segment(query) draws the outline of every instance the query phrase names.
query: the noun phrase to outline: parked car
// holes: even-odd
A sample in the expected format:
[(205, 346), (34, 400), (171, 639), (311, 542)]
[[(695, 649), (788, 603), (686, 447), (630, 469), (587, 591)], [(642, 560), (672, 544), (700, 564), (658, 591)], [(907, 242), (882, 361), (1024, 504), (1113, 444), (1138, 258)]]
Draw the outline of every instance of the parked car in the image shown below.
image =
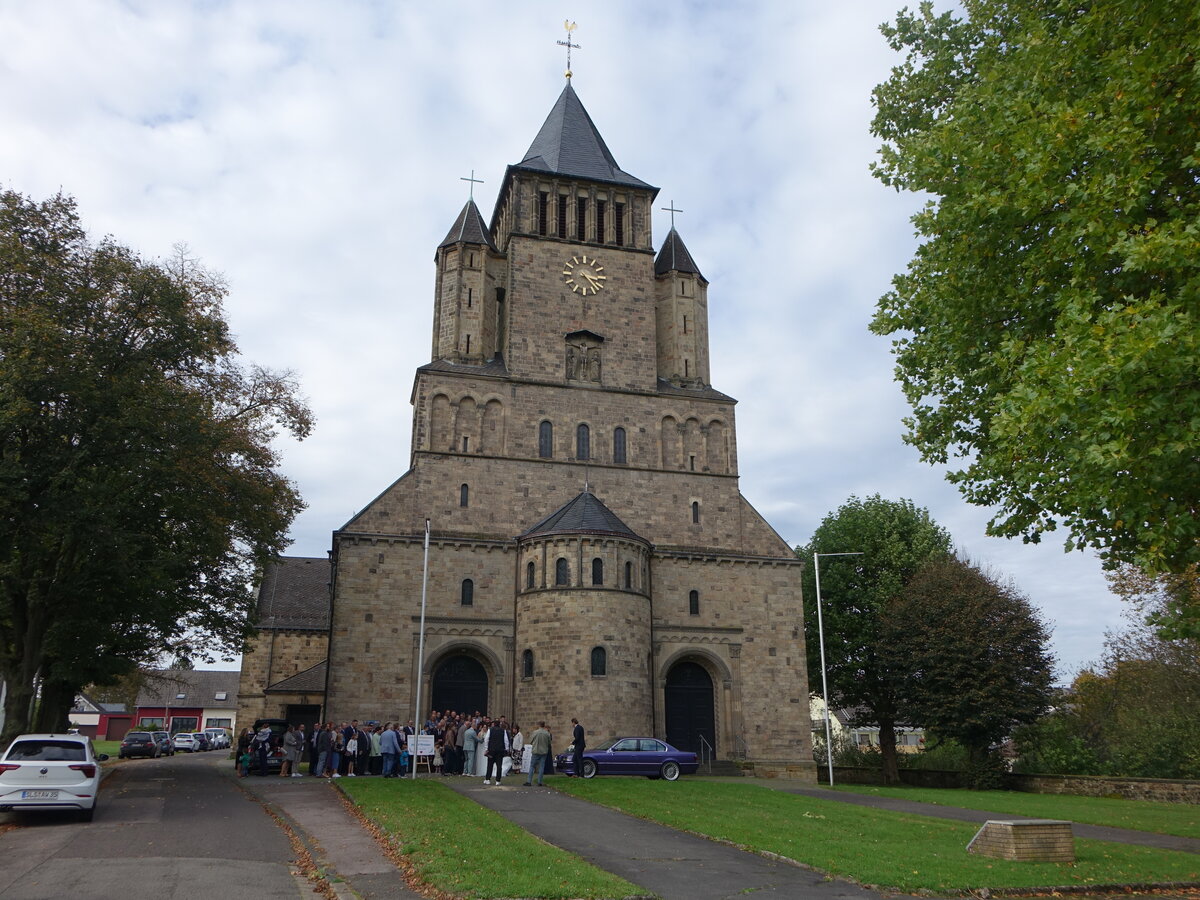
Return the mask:
[(580, 774), (586, 779), (599, 775), (636, 775), (675, 781), (683, 774), (694, 774), (698, 767), (697, 755), (689, 751), (681, 751), (659, 739), (643, 737), (620, 737), (584, 751), (581, 773), (574, 773), (573, 756), (569, 751), (558, 755), (555, 760), (556, 771), (569, 775)]
[(193, 738), (199, 746), (195, 747), (197, 751), (206, 751), (212, 749), (209, 736), (202, 732), (192, 733)]
[(162, 731), (157, 731), (152, 733), (152, 735), (160, 747), (160, 756), (173, 756), (175, 751), (174, 743), (168, 732)]
[[(265, 723), (271, 730), (271, 745), (267, 761), (268, 773), (277, 774), (281, 769), (285, 754), (283, 747), (283, 736), (287, 730), (288, 723), (286, 719), (271, 718), (256, 720), (253, 726), (253, 731), (256, 736)], [(257, 747), (252, 743), (251, 747), (255, 757), (251, 769), (252, 774), (258, 772)]]
[(159, 743), (150, 732), (131, 731), (127, 733), (121, 742), (118, 755), (119, 759), (131, 758), (137, 756), (156, 758), (161, 755), (161, 749)]
[(198, 751), (200, 749), (195, 738), (194, 734), (181, 732), (175, 735), (173, 741), (174, 747), (177, 751), (182, 750), (190, 753)]
[(24, 734), (15, 738), (0, 759), (0, 811), (48, 809), (77, 809), (83, 821), (92, 821), (95, 812), (100, 779), (100, 763), (108, 758), (106, 754), (95, 755), (90, 741), (86, 736), (63, 734)]
[(230, 747), (231, 743), (228, 732), (222, 728), (208, 728), (203, 731), (209, 737), (211, 745), (215, 749), (225, 749)]

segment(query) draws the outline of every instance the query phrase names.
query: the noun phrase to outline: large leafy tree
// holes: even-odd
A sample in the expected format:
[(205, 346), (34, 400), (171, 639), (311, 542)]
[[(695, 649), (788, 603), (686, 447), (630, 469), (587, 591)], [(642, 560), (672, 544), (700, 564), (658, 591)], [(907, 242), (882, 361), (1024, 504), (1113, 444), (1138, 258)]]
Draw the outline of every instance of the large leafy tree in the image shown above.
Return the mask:
[(1028, 599), (1015, 587), (956, 557), (932, 560), (910, 580), (886, 611), (884, 648), (893, 658), (892, 669), (905, 672), (899, 693), (905, 716), (941, 737), (954, 739), (968, 750), (971, 764), (968, 775), (985, 781), (990, 770), (990, 748), (1018, 727), (1035, 721), (1049, 708), (1054, 660), (1049, 648), (1050, 630)]
[(965, 17), (934, 13), (929, 2), (901, 14), (883, 33), (905, 59), (875, 91), (874, 134), (884, 141), (875, 173), (885, 184), (930, 198), (913, 222), (921, 242), (909, 266), (879, 303), (872, 330), (895, 337), (896, 371), (912, 408), (907, 438), (929, 462), (952, 464), (950, 476), (970, 502), (997, 507), (990, 531), (1033, 541), (1060, 524), (1069, 531), (1068, 547), (1098, 547), (1110, 561), (1135, 561), (1149, 572), (1182, 571), (1200, 559), (1200, 226), (1200, 9), (1194, 0), (1115, 0), (1104, 4), (1057, 0), (962, 0)]
[(239, 649), (251, 626), (252, 581), (258, 568), (286, 545), (285, 533), (302, 503), (295, 486), (277, 472), (271, 440), (281, 426), (302, 439), (311, 428), (311, 416), (290, 376), (241, 366), (221, 310), (223, 283), (181, 255), (167, 264), (148, 262), (111, 240), (88, 243), (72, 200), (61, 195), (40, 203), (4, 190), (0, 194), (0, 677), (7, 681), (6, 735), (31, 727), (62, 727), (75, 691), (87, 683), (106, 683), (162, 652), (190, 654)]
[[(899, 781), (894, 727), (905, 720), (902, 689), (909, 668), (888, 646), (891, 636), (885, 617), (912, 578), (932, 560), (948, 555), (951, 547), (950, 535), (933, 521), (927, 512), (907, 500), (891, 501), (877, 495), (863, 499), (853, 497), (820, 523), (808, 545), (797, 550), (802, 559), (811, 560), (814, 553), (826, 554), (859, 552), (863, 555), (824, 559), (821, 564), (822, 617), (830, 698), (833, 704), (862, 710), (865, 718), (879, 726), (884, 780), (891, 784)], [(810, 686), (821, 685), (818, 626), (814, 572), (810, 566), (806, 571), (804, 590), (805, 624)]]

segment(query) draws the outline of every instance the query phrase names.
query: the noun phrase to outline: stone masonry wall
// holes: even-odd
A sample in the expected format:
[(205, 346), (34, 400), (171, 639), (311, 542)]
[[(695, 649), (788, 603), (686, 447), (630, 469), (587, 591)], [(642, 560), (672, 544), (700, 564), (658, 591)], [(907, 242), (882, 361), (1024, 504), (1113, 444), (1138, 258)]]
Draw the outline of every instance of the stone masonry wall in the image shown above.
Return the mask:
[(251, 641), (242, 659), (239, 687), (237, 721), (248, 726), (258, 717), (281, 717), (288, 702), (323, 703), (323, 696), (302, 700), (264, 693), (266, 687), (306, 670), (326, 659), (328, 654), (328, 636), (325, 632), (302, 631), (264, 631)]

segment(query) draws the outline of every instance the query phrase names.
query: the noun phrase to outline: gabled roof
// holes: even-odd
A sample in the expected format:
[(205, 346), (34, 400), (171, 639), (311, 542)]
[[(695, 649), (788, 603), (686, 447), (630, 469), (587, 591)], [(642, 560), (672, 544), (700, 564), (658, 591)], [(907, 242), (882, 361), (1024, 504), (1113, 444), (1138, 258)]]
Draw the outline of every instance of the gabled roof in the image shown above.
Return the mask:
[(330, 564), (327, 558), (281, 557), (266, 567), (260, 587), (257, 607), (259, 627), (263, 629), (308, 630), (328, 630), (330, 618)]
[(266, 692), (313, 694), (316, 693), (324, 693), (326, 685), (327, 659), (316, 665), (266, 687)]
[(672, 272), (688, 273), (695, 274), (703, 280), (704, 278), (675, 228), (672, 227), (655, 261), (654, 268), (655, 274), (659, 276)]
[(646, 183), (621, 170), (569, 82), (565, 87), (524, 157), (514, 168), (555, 173), (566, 176), (657, 190)]
[(472, 198), (463, 208), (444, 240), (438, 245), (439, 249), (446, 246), (461, 243), (485, 245), (494, 251), (495, 248), (478, 208)]
[(644, 541), (604, 504), (589, 491), (584, 491), (565, 505), (524, 532), (521, 537), (528, 537), (568, 533), (572, 534), (587, 533), (613, 534)]
[[(161, 707), (237, 708), (240, 670), (197, 670), (176, 669), (149, 672), (135, 702), (138, 707)], [(217, 695), (224, 695), (220, 700)]]

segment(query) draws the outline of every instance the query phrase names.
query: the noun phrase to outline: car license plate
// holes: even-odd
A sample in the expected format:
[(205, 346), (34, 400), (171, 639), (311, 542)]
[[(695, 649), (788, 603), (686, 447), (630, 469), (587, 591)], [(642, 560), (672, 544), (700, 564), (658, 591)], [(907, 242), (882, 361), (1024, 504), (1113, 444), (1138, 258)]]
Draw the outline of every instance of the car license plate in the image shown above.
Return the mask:
[(23, 790), (21, 794), (22, 799), (37, 800), (57, 800), (59, 793), (57, 790)]

